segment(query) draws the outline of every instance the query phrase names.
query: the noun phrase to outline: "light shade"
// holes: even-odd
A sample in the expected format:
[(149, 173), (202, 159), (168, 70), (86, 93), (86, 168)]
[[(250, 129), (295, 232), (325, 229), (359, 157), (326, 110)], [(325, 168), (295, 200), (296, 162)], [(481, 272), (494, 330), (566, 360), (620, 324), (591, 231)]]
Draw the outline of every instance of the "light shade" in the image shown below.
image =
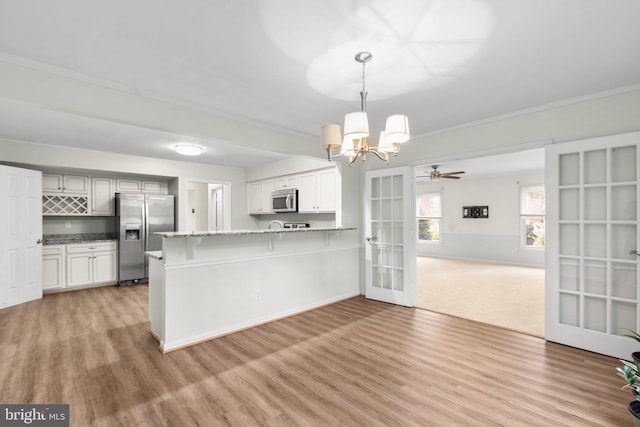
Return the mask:
[(341, 147), (340, 153), (344, 155), (351, 156), (356, 154), (358, 145), (359, 145), (360, 140), (356, 139), (355, 141), (349, 137), (345, 137), (343, 141), (343, 143)]
[(179, 154), (189, 156), (196, 156), (201, 154), (204, 150), (204, 148), (196, 145), (186, 144), (179, 144), (174, 146), (175, 151)]
[(385, 130), (380, 133), (379, 141), (377, 149), (380, 152), (394, 152), (394, 150), (393, 143), (389, 142), (387, 142), (386, 134)]
[(410, 137), (409, 127), (408, 120), (407, 116), (399, 114), (395, 114), (388, 117), (386, 121), (385, 134), (386, 132), (386, 141), (390, 143), (402, 143), (408, 141)]
[(369, 130), (367, 114), (364, 110), (359, 112), (355, 112), (349, 113), (345, 115), (344, 124), (344, 134), (345, 140), (352, 139), (360, 139), (369, 136)]
[(322, 127), (321, 134), (323, 148), (337, 147), (342, 145), (342, 138), (341, 133), (340, 126), (336, 124), (330, 124)]

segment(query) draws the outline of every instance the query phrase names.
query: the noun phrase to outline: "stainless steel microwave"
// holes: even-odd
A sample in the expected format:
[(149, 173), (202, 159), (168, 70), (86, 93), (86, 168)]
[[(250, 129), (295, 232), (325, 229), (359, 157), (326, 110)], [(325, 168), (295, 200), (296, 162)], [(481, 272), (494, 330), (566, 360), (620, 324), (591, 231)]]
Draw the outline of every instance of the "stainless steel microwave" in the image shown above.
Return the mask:
[(277, 213), (284, 212), (298, 212), (298, 189), (282, 189), (272, 192), (272, 210)]

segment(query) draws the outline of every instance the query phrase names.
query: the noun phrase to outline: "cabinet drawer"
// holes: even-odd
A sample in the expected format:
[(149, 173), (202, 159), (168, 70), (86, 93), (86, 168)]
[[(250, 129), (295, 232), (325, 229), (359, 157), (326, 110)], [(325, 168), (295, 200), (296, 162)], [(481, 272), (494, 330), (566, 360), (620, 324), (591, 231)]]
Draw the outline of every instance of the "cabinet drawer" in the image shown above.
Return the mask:
[(76, 253), (88, 252), (99, 251), (104, 251), (115, 250), (117, 245), (115, 241), (111, 242), (105, 242), (87, 243), (71, 244), (67, 245), (67, 253), (71, 254)]
[(65, 246), (63, 245), (44, 245), (43, 248), (42, 252), (43, 256), (46, 255), (56, 255), (63, 254), (64, 252)]

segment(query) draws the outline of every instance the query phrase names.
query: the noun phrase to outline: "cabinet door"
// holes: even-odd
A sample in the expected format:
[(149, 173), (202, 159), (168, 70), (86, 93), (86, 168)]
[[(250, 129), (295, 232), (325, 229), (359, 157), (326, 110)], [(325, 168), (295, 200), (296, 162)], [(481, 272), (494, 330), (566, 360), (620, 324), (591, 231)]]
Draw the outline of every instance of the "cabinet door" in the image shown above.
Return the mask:
[(67, 193), (84, 194), (88, 194), (89, 190), (89, 176), (65, 175), (63, 177), (63, 191)]
[(53, 193), (62, 192), (63, 184), (63, 178), (61, 174), (48, 174), (42, 173), (42, 191), (45, 193)]
[(141, 186), (142, 192), (147, 193), (166, 194), (167, 190), (167, 186), (166, 182), (150, 181), (141, 181)]
[(129, 179), (116, 179), (116, 192), (138, 192), (138, 193), (142, 191), (142, 186), (141, 181), (137, 180)]
[(317, 174), (313, 172), (303, 174), (299, 175), (298, 182), (299, 187), (298, 196), (298, 213), (316, 213), (316, 186)]
[(64, 274), (65, 267), (64, 264), (64, 255), (47, 255), (43, 257), (42, 263), (43, 285), (43, 290), (63, 289), (65, 285)]
[(93, 252), (93, 282), (98, 283), (111, 282), (115, 283), (116, 279), (116, 251), (106, 251), (102, 252)]
[(114, 182), (112, 178), (92, 177), (92, 193), (91, 202), (92, 208), (91, 215), (97, 215), (110, 216), (114, 215)]
[(298, 176), (295, 175), (291, 176), (286, 176), (278, 178), (275, 179), (275, 189), (277, 190), (282, 189), (297, 188), (298, 186), (297, 181), (297, 177)]
[(272, 180), (266, 180), (261, 182), (262, 186), (262, 213), (266, 214), (273, 213), (272, 206), (272, 194), (275, 189), (275, 182), (272, 178)]
[(327, 170), (322, 170), (317, 172), (316, 195), (316, 206), (318, 211), (331, 213), (336, 211), (336, 173), (335, 169), (331, 169)]
[(258, 214), (262, 213), (262, 197), (261, 182), (252, 182), (247, 184), (248, 204), (248, 214)]
[(67, 287), (81, 286), (90, 284), (94, 281), (92, 279), (93, 273), (92, 269), (93, 263), (93, 255), (90, 253), (78, 253), (74, 254), (67, 254)]

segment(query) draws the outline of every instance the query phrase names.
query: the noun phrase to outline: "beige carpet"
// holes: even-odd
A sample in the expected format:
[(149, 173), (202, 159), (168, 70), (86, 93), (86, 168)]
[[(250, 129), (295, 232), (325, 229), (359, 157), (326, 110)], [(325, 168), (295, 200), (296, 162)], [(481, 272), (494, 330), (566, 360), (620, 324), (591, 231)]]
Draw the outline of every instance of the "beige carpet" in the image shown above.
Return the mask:
[(417, 307), (498, 326), (540, 337), (544, 337), (544, 269), (426, 257), (417, 257)]

